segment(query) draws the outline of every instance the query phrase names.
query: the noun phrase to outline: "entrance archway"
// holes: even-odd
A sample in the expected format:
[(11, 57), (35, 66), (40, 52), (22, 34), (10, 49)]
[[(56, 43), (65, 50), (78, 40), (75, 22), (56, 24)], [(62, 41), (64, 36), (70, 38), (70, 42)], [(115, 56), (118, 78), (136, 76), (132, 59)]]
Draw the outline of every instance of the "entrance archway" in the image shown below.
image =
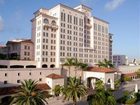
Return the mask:
[(111, 88), (115, 85), (112, 84), (114, 84), (111, 78), (108, 78), (106, 84), (106, 88)]
[(94, 90), (95, 86), (96, 85), (92, 85), (98, 80), (104, 81), (103, 82), (103, 83), (105, 86), (106, 89), (106, 86), (112, 89), (114, 89), (114, 73), (99, 72), (95, 72), (91, 71), (93, 72), (88, 71), (84, 71), (84, 75), (83, 79), (85, 84), (86, 85), (90, 87), (91, 86), (90, 83), (91, 83)]
[[(99, 78), (92, 77), (88, 77), (87, 80), (87, 87), (91, 89), (95, 89), (96, 81), (100, 80)], [(103, 80), (101, 80), (101, 81), (102, 81)]]

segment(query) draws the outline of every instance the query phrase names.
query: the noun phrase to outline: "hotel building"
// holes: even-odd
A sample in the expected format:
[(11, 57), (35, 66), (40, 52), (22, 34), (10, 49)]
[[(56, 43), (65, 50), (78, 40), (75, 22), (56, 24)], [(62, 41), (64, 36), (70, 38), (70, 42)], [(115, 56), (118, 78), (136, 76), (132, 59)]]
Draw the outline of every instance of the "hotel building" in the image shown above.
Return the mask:
[[(39, 81), (39, 83), (45, 83), (49, 85), (53, 89), (57, 82), (59, 84), (64, 83), (65, 79), (68, 75), (67, 70), (61, 68), (61, 64), (64, 63), (66, 58), (76, 58), (80, 61), (88, 64), (92, 66), (105, 59), (110, 60), (112, 59), (112, 34), (109, 33), (109, 23), (92, 15), (92, 9), (86, 6), (82, 5), (72, 8), (62, 4), (59, 4), (50, 9), (42, 8), (36, 11), (32, 20), (31, 19), (32, 25), (32, 40), (15, 40), (7, 42), (6, 51), (8, 52), (8, 56), (11, 56), (13, 54), (20, 55), (20, 60), (0, 60), (0, 87), (7, 87), (17, 85), (19, 85), (21, 81), (23, 81), (26, 79), (31, 79)], [(109, 79), (113, 85), (110, 87), (114, 88), (114, 71), (107, 69), (100, 70), (96, 68), (94, 68), (84, 72), (83, 80), (85, 81), (91, 77), (95, 77), (101, 79), (102, 77), (103, 82), (107, 84)], [(3, 48), (0, 52), (4, 52)]]
[(112, 41), (110, 41), (111, 36), (110, 38), (109, 29), (109, 23), (103, 20), (96, 17), (92, 16), (92, 9), (84, 5), (80, 5), (74, 8), (72, 8), (62, 4), (59, 4), (50, 9), (42, 8), (35, 12), (34, 14), (34, 18), (31, 20), (32, 24), (32, 41), (34, 42), (35, 48), (35, 61), (37, 61), (38, 62), (37, 67), (60, 67), (60, 64), (65, 62), (66, 57), (67, 58), (71, 58), (73, 57), (78, 59), (79, 61), (93, 65), (98, 63), (98, 61), (103, 61), (104, 59), (111, 60), (112, 48)]

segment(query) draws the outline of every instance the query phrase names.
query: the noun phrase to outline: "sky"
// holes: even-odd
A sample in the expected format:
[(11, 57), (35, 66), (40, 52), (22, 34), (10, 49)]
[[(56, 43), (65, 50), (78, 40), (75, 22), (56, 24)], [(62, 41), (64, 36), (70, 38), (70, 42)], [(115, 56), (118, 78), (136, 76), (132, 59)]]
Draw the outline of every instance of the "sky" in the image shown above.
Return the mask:
[(122, 54), (126, 55), (130, 58), (139, 58), (140, 60), (140, 0), (0, 0), (0, 44), (5, 44), (7, 40), (17, 39), (26, 38), (31, 38), (31, 23), (30, 21), (33, 17), (33, 13), (40, 8), (46, 8), (48, 9), (60, 3), (64, 4), (71, 7), (75, 7), (79, 5), (79, 4), (83, 4), (88, 6), (92, 8), (92, 15), (93, 15), (109, 22), (110, 30), (111, 33), (113, 33), (113, 54)]

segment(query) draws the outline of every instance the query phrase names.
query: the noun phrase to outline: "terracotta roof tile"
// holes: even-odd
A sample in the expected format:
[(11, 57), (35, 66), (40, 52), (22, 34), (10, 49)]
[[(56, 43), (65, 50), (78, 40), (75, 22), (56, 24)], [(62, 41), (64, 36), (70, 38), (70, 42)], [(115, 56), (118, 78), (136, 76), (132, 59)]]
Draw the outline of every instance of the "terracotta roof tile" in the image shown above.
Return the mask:
[(42, 84), (38, 84), (37, 87), (37, 89), (44, 90), (52, 89), (47, 85), (49, 84), (43, 83)]
[(51, 74), (46, 77), (54, 79), (58, 79), (65, 78), (61, 75), (60, 75), (52, 73), (53, 74)]
[(136, 76), (138, 74), (134, 73), (126, 73), (122, 75), (125, 76), (131, 76), (129, 77), (133, 76)]
[(97, 67), (90, 67), (86, 70), (88, 71), (99, 72), (109, 73), (116, 72), (116, 70), (114, 69), (109, 68)]

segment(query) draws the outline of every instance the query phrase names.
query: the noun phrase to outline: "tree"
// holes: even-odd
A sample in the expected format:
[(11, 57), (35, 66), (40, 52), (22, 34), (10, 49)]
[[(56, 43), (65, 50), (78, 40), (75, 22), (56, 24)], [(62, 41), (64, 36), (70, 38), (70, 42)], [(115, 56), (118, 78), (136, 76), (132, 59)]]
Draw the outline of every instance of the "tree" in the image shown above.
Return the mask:
[(56, 85), (53, 90), (56, 97), (57, 97), (61, 94), (62, 90), (62, 86), (58, 85)]
[(12, 105), (12, 104), (19, 105), (46, 105), (47, 103), (47, 101), (45, 100), (47, 97), (47, 95), (45, 91), (37, 89), (37, 82), (30, 79), (28, 80), (23, 81), (25, 82), (21, 82), (21, 85), (19, 90), (18, 91), (13, 97), (14, 98), (11, 104)]
[(90, 105), (116, 105), (116, 102), (115, 98), (109, 90), (106, 90), (102, 89), (104, 90), (97, 90), (95, 94), (88, 96), (87, 100), (89, 104)]
[(128, 82), (126, 81), (131, 81), (132, 79), (132, 78), (128, 76), (124, 76), (123, 79), (123, 81)]
[(97, 90), (103, 90), (104, 88), (104, 84), (102, 80), (97, 80), (95, 84), (96, 91)]
[(73, 62), (74, 58), (67, 58), (65, 64), (64, 62), (64, 66), (68, 66), (69, 72), (69, 78), (70, 76), (70, 70), (72, 65), (73, 67)]
[(68, 82), (67, 86), (65, 86), (63, 90), (64, 100), (72, 100), (73, 101), (73, 105), (76, 105), (76, 101), (77, 102), (79, 98), (80, 100), (82, 96), (83, 98), (86, 94), (87, 93), (86, 88), (80, 81), (79, 79), (76, 79), (76, 77), (72, 77), (74, 78), (70, 77)]
[(139, 68), (136, 72), (138, 78), (140, 78), (140, 70)]
[(97, 90), (95, 94), (88, 96), (87, 100), (89, 104), (90, 105), (105, 105), (105, 95), (101, 90)]
[(116, 100), (112, 93), (108, 90), (106, 90), (105, 92), (104, 90), (105, 98), (105, 105), (116, 105)]
[(90, 105), (116, 105), (116, 101), (114, 96), (113, 95), (109, 90), (105, 90), (103, 82), (100, 80), (99, 80), (95, 83), (96, 87), (95, 85), (96, 89), (96, 90), (95, 94), (91, 95), (88, 96), (87, 100), (89, 104)]
[(110, 61), (106, 59), (105, 58), (103, 62), (100, 62), (99, 60), (98, 66), (100, 67), (113, 68), (114, 68), (114, 66), (111, 61)]
[(115, 87), (115, 88), (119, 88), (121, 84), (121, 80), (119, 79), (118, 79), (114, 81)]

